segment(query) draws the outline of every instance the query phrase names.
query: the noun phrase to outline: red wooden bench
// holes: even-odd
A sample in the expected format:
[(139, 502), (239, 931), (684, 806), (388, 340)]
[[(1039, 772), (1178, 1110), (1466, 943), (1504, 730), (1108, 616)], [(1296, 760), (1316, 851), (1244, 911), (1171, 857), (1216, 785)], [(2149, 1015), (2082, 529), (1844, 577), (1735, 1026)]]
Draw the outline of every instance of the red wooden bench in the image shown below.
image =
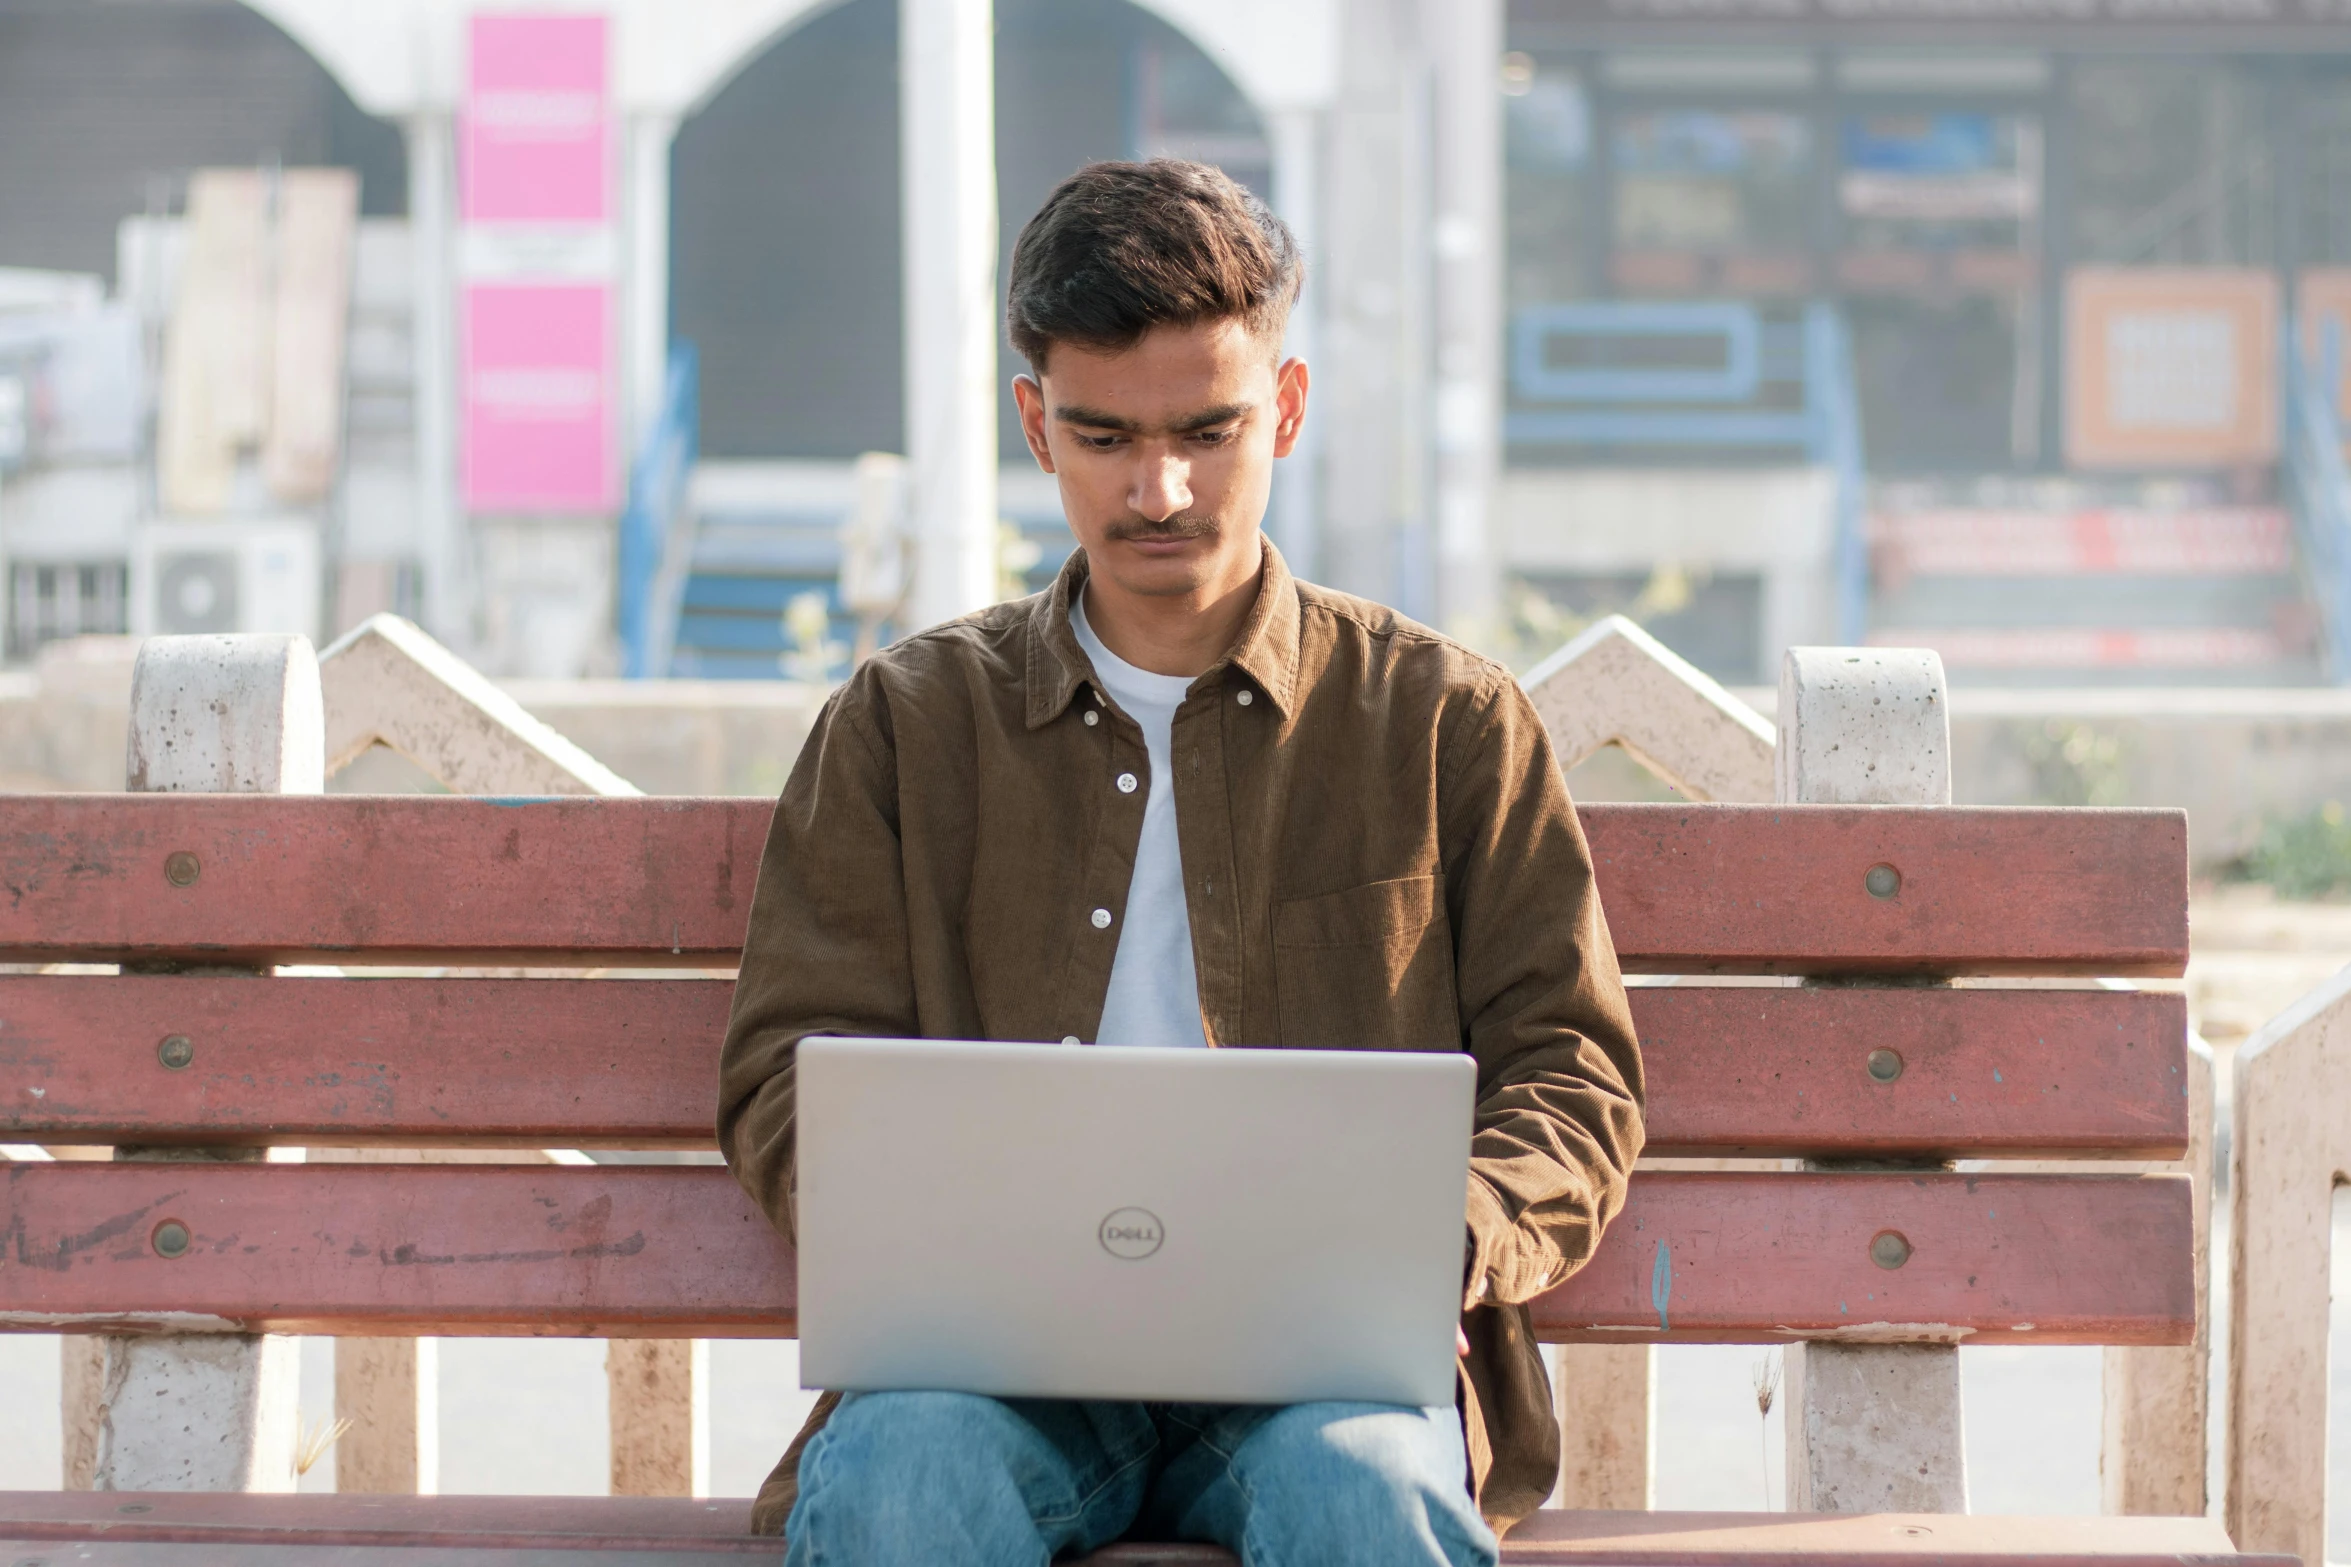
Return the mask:
[[(0, 1165), (0, 1327), (31, 1330), (788, 1337), (795, 1329), (793, 1256), (724, 1171), (707, 1167), (69, 1163)], [(739, 948), (771, 807), (764, 801), (101, 795), (0, 800), (0, 962), (183, 965), (730, 967)], [(0, 976), (0, 1142), (708, 1148), (727, 982), (706, 978), (265, 978), (147, 973)], [(2047, 1344), (2181, 1345), (2194, 1331), (2190, 1190), (2179, 1176), (1866, 1171), (1644, 1172), (1594, 1263), (1537, 1304), (1544, 1339), (1617, 1343), (1936, 1338)], [(1867, 977), (2178, 975), (2187, 961), (2185, 820), (2178, 812), (1632, 805), (1584, 808), (1605, 907), (1629, 973)], [(1642, 988), (1633, 997), (1651, 1078), (1650, 1152), (1839, 1159), (2177, 1158), (2188, 1139), (2182, 999), (2112, 990), (1969, 990), (1919, 986)], [(124, 1561), (230, 1559), (301, 1540), (355, 1562), (408, 1543), (520, 1554), (626, 1543), (654, 1560), (774, 1548), (742, 1539), (740, 1503), (155, 1496), (0, 1495), (0, 1543), (75, 1540)], [(2050, 1521), (1547, 1514), (1508, 1543), (1512, 1563), (1915, 1559), (2170, 1561), (2230, 1553), (2204, 1520)], [(1105, 1558), (1134, 1563), (1224, 1560), (1219, 1553), (1134, 1547)]]

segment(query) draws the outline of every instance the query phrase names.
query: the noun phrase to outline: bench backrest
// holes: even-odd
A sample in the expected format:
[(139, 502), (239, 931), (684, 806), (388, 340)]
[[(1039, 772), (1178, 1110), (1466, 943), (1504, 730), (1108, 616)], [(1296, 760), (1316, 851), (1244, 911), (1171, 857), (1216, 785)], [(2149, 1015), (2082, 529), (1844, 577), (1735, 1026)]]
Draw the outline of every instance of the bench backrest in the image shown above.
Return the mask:
[[(0, 802), (0, 962), (180, 965), (183, 973), (0, 976), (0, 1142), (708, 1148), (727, 981), (714, 977), (596, 977), (576, 971), (726, 968), (739, 949), (771, 806), (764, 800), (538, 800), (110, 795), (19, 797)], [(1584, 807), (1604, 904), (1627, 972), (1874, 979), (1872, 986), (1641, 987), (1633, 995), (1650, 1075), (1651, 1153), (1840, 1159), (2177, 1157), (2187, 1145), (2185, 1014), (2178, 995), (2098, 989), (1953, 989), (1926, 982), (1960, 976), (2124, 977), (2180, 974), (2187, 960), (2185, 818), (2175, 811), (1676, 805)], [(723, 1171), (702, 1167), (56, 1164), (0, 1166), (0, 1328), (223, 1325), (315, 1333), (786, 1334), (793, 1330), (792, 1256)], [(1644, 1173), (1596, 1262), (1539, 1303), (1538, 1330), (1552, 1340), (1780, 1342), (1793, 1337), (2183, 1344), (2194, 1328), (2189, 1192), (2178, 1177), (1856, 1171)], [(203, 965), (534, 967), (575, 971), (550, 978), (206, 976)]]

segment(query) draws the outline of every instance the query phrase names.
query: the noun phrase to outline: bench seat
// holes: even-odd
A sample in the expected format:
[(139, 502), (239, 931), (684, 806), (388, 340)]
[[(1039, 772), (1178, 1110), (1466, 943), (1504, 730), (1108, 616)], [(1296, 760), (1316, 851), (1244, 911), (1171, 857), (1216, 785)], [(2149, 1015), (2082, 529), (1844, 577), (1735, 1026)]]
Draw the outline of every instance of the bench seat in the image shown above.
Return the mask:
[[(774, 1559), (776, 1541), (747, 1535), (750, 1501), (595, 1497), (406, 1497), (0, 1492), (0, 1561), (42, 1560), (45, 1567), (233, 1567), (458, 1567), (695, 1567), (716, 1558)], [(1932, 1515), (1827, 1515), (1641, 1512), (1544, 1512), (1524, 1522), (1504, 1544), (1507, 1567), (1921, 1567), (2185, 1567), (2224, 1559), (2239, 1567), (2289, 1567), (2291, 1557), (2237, 1555), (2217, 1522), (2201, 1518), (2018, 1518)], [(1084, 1560), (1092, 1567), (1234, 1567), (1230, 1554), (1200, 1545), (1118, 1545)]]
[[(794, 1256), (724, 1171), (704, 1165), (336, 1162), (332, 1149), (712, 1149), (716, 1055), (772, 805), (754, 800), (152, 795), (12, 797), (0, 816), (0, 964), (122, 963), (134, 973), (0, 975), (0, 1143), (158, 1148), (273, 1145), (313, 1149), (309, 1162), (0, 1162), (0, 1330), (783, 1338), (796, 1332)], [(1628, 973), (1710, 978), (1632, 992), (1649, 1078), (1650, 1155), (1811, 1159), (1832, 1168), (1643, 1169), (1593, 1262), (1535, 1305), (1536, 1333), (1551, 1343), (2191, 1344), (2196, 1331), (2194, 1194), (2181, 1175), (1937, 1168), (1940, 1160), (2173, 1160), (2191, 1141), (2183, 998), (2098, 986), (2100, 978), (2181, 974), (2187, 958), (2185, 817), (2172, 811), (1636, 805), (1581, 809), (1612, 934)], [(731, 1553), (773, 1560), (774, 1541), (744, 1537), (747, 1503), (604, 1499), (66, 1494), (0, 1497), (0, 1561), (87, 1562), (678, 1563)], [(1506, 1542), (1506, 1562), (1678, 1567), (1795, 1562), (2171, 1563), (2239, 1557), (2205, 1520), (1548, 1513)], [(1101, 1567), (1230, 1567), (1221, 1552), (1138, 1544), (1102, 1553)], [(1981, 975), (2075, 984), (2073, 989), (1963, 989), (1938, 982)], [(339, 974), (234, 975), (266, 965), (332, 965)]]

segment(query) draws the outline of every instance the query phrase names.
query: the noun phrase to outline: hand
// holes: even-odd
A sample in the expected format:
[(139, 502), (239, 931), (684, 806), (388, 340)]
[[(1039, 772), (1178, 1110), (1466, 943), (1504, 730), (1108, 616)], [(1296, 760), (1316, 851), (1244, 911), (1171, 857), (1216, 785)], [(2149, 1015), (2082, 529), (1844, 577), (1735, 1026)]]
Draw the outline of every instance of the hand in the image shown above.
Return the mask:
[(1456, 1328), (1456, 1341), (1457, 1357), (1466, 1358), (1470, 1352), (1470, 1346), (1464, 1330), (1458, 1322)]

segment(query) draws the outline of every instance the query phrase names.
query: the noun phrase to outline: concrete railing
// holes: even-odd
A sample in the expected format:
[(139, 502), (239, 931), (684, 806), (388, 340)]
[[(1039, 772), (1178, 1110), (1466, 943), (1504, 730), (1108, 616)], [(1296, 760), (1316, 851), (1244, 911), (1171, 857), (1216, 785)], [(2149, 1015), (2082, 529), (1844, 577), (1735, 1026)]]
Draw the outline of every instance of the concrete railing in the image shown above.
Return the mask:
[[(379, 614), (315, 657), (303, 638), (153, 638), (141, 647), (134, 677), (127, 770), (133, 790), (312, 792), (379, 743), (401, 754), (449, 790), (467, 794), (620, 796), (640, 793), (407, 621)], [(292, 1340), (264, 1336), (211, 1335), (154, 1341), (76, 1335), (62, 1341), (67, 1488), (290, 1489), (297, 1420)], [(439, 1488), (434, 1340), (346, 1337), (335, 1341), (335, 1410), (351, 1424), (336, 1446), (337, 1488), (349, 1492), (431, 1494)], [(707, 1494), (707, 1347), (699, 1342), (635, 1339), (608, 1342), (612, 1493), (617, 1495)], [(588, 1160), (570, 1149), (445, 1153), (376, 1149), (310, 1149), (320, 1159), (370, 1162)], [(223, 1157), (221, 1150), (117, 1152), (117, 1157)]]

